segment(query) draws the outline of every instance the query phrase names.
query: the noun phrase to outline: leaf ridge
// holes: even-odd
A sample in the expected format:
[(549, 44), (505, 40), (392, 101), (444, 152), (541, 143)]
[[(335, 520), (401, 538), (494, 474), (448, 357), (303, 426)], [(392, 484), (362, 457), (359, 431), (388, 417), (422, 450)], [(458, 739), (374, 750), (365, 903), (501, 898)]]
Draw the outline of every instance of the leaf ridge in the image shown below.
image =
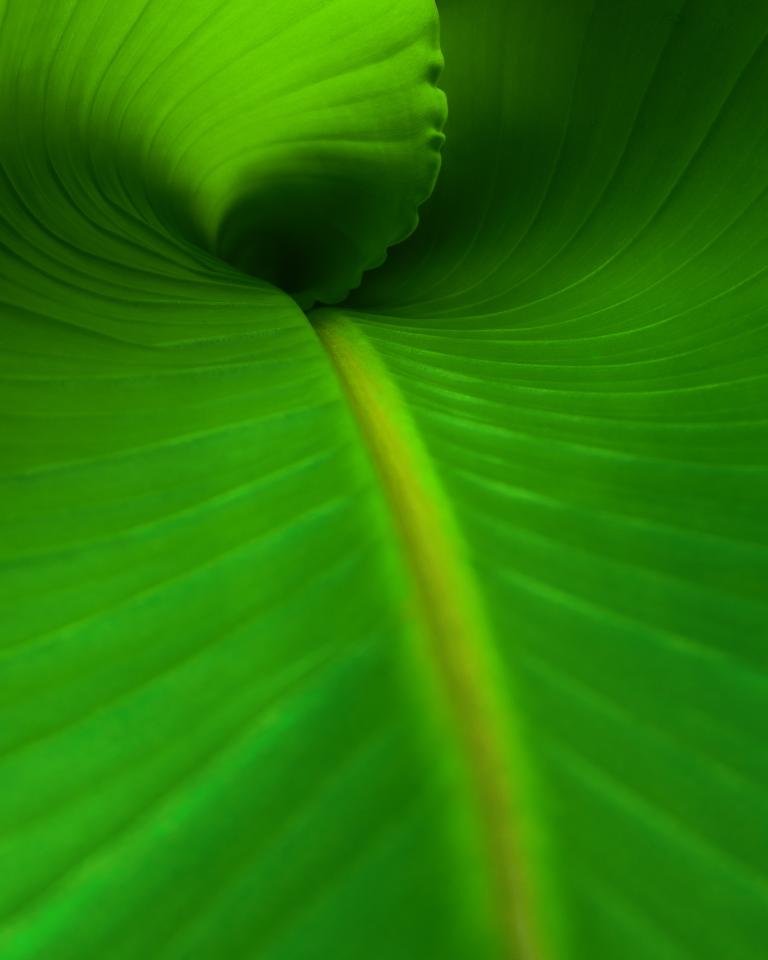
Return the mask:
[(537, 833), (532, 797), (535, 792), (520, 733), (520, 725), (498, 679), (493, 646), (480, 595), (465, 564), (461, 539), (423, 444), (383, 363), (353, 320), (336, 311), (323, 309), (310, 313), (311, 322), (338, 375), (380, 479), (399, 537), (404, 561), (411, 578), (423, 646), (419, 653), (430, 671), (444, 721), (450, 727), (468, 784), (469, 800), (477, 822), (505, 958), (509, 960), (545, 960), (551, 955), (538, 914), (541, 903), (541, 850), (536, 851), (536, 865), (530, 849), (531, 835)]

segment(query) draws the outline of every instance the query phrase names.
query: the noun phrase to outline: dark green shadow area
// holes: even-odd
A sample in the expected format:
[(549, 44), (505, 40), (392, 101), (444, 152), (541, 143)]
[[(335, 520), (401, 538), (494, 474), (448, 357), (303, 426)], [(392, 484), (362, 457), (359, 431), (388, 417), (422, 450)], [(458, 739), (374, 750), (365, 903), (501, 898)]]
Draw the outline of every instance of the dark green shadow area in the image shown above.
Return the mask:
[(311, 307), (316, 300), (328, 298), (328, 302), (337, 302), (345, 296), (354, 277), (350, 275), (350, 264), (356, 263), (361, 255), (360, 248), (339, 224), (355, 217), (354, 212), (364, 208), (366, 201), (366, 185), (360, 182), (303, 176), (292, 178), (266, 180), (248, 189), (222, 216), (213, 252), (240, 271), (267, 281), (291, 295), (304, 310)]

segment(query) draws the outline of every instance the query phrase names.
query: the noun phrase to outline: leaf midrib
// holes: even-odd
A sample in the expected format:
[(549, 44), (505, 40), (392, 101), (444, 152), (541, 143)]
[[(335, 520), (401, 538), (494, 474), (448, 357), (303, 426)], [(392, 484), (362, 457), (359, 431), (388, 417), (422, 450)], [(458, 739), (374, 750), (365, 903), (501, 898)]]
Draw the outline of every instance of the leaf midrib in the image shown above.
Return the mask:
[(505, 960), (547, 960), (551, 957), (539, 919), (533, 856), (526, 849), (531, 839), (522, 828), (535, 820), (530, 777), (519, 724), (504, 691), (480, 592), (465, 560), (461, 536), (429, 455), (399, 391), (373, 346), (350, 317), (329, 308), (311, 311), (309, 319), (334, 368), (377, 475), (395, 529), (404, 567), (411, 583), (419, 621), (420, 661), (427, 664), (431, 676), (426, 679), (435, 691), (465, 778), (471, 817), (477, 832)]

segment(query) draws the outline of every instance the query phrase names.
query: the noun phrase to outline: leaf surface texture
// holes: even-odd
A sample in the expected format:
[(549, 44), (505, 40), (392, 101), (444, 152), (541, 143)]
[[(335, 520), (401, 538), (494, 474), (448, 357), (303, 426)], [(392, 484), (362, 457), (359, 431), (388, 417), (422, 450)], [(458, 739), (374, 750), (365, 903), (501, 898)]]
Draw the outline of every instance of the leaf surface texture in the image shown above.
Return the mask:
[(1, 673), (0, 796), (2, 960), (164, 960), (366, 958), (377, 960), (763, 960), (768, 924), (767, 440), (768, 10), (761, 1), (443, 0), (439, 6), (448, 118), (441, 174), (427, 204), (437, 175), (445, 107), (436, 11), (429, 0), (125, 1), (0, 2), (0, 455)]

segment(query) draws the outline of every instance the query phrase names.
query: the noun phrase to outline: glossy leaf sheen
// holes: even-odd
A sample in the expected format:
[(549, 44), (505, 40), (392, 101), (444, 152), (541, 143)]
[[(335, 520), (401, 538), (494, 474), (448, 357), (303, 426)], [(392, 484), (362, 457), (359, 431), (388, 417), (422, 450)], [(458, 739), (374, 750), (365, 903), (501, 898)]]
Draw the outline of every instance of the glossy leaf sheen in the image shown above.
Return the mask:
[(762, 1), (444, 0), (439, 4), (449, 115), (441, 176), (415, 233), (381, 262), (388, 246), (408, 235), (436, 177), (444, 112), (435, 9), (429, 0), (124, 0), (0, 0), (0, 601), (3, 609), (0, 660), (0, 957), (4, 960), (215, 960), (219, 958), (424, 960), (763, 960), (768, 934), (767, 516), (768, 9)]

